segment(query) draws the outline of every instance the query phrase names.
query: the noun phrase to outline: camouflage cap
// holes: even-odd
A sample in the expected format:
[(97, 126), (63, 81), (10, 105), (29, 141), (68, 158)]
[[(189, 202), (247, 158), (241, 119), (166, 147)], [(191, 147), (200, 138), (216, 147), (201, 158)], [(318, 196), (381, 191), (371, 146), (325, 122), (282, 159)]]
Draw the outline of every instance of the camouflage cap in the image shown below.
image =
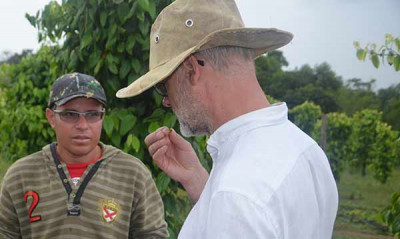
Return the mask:
[(105, 106), (106, 106), (106, 98), (105, 93), (103, 88), (100, 84), (94, 77), (80, 73), (70, 73), (62, 76), (57, 79), (54, 83), (51, 88), (49, 99), (48, 107), (50, 108), (55, 105), (60, 106), (75, 98), (80, 97), (92, 98), (95, 99)]

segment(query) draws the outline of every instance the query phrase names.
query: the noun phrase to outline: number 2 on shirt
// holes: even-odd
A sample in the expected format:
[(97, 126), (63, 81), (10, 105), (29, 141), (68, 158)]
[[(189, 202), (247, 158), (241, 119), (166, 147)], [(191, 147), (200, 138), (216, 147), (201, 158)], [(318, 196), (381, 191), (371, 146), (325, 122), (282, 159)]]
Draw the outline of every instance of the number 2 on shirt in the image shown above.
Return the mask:
[(40, 215), (34, 216), (32, 216), (32, 214), (34, 210), (38, 204), (40, 199), (38, 193), (37, 193), (33, 191), (29, 191), (25, 193), (24, 197), (24, 201), (27, 202), (28, 197), (32, 197), (33, 199), (31, 205), (30, 205), (28, 213), (29, 217), (29, 222), (31, 223), (42, 220)]

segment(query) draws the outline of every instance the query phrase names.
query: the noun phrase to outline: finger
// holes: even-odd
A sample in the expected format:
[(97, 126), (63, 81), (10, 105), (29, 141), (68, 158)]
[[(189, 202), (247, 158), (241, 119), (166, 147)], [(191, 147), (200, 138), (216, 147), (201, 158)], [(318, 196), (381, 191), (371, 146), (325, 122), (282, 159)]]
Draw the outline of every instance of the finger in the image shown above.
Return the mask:
[(156, 141), (148, 147), (148, 150), (151, 156), (153, 156), (154, 153), (160, 148), (167, 145), (168, 144), (170, 144), (170, 141), (168, 137), (165, 137), (161, 139), (157, 141)]
[(161, 170), (165, 170), (167, 168), (168, 164), (167, 158), (165, 156), (168, 149), (168, 147), (167, 146), (163, 146), (156, 151), (155, 152), (152, 157), (154, 161)]
[(169, 131), (167, 127), (161, 127), (154, 132), (150, 134), (146, 137), (144, 141), (147, 146), (149, 147), (150, 145), (164, 137), (165, 137), (166, 134), (165, 131)]
[(169, 135), (169, 139), (171, 140), (172, 144), (173, 144), (180, 149), (187, 149), (187, 147), (191, 147), (189, 142), (187, 141), (181, 136), (177, 133), (176, 133), (174, 129), (172, 129)]

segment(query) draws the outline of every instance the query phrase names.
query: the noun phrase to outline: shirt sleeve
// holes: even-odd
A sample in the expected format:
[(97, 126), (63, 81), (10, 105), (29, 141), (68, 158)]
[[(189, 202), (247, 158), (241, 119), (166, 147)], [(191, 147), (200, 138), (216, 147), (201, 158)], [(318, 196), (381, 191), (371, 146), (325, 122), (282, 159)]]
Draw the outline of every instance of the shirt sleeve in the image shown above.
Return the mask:
[(163, 203), (161, 197), (151, 176), (150, 172), (146, 171), (144, 180), (142, 181), (143, 185), (141, 185), (142, 189), (137, 202), (134, 206), (131, 213), (131, 222), (130, 229), (129, 238), (144, 238), (148, 239), (159, 238), (168, 238), (169, 236), (167, 228), (167, 224), (164, 219), (164, 210)]
[(237, 193), (227, 192), (217, 192), (212, 198), (210, 204), (205, 232), (206, 238), (213, 239), (243, 238), (262, 239), (268, 238), (269, 239), (282, 238), (278, 235), (276, 226), (273, 222), (266, 208), (263, 208), (250, 199), (243, 195)]
[(20, 237), (20, 229), (18, 217), (11, 197), (9, 192), (8, 191), (6, 186), (7, 184), (7, 180), (6, 177), (3, 181), (3, 184), (1, 188), (0, 195), (0, 238), (9, 239), (21, 238)]

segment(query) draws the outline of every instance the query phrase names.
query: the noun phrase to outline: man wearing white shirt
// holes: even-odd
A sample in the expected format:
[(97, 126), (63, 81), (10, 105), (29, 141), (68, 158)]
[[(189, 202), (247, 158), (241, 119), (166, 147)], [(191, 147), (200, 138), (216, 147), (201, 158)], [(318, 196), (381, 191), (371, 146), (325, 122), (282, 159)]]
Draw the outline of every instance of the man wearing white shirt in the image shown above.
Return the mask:
[(319, 146), (308, 136), (288, 120), (286, 103), (270, 105), (257, 80), (253, 60), (257, 56), (287, 44), (293, 37), (291, 33), (272, 28), (245, 28), (234, 0), (177, 0), (162, 11), (153, 24), (150, 39), (150, 71), (117, 93), (117, 97), (123, 98), (137, 95), (153, 86), (163, 97), (163, 105), (172, 108), (178, 118), (182, 134), (186, 136), (201, 135), (211, 135), (207, 143), (207, 149), (213, 160), (213, 167), (209, 175), (201, 165), (190, 144), (173, 130), (162, 127), (144, 139), (156, 164), (171, 177), (182, 184), (195, 204), (182, 228), (178, 238), (277, 238), (288, 239), (295, 238), (331, 239), (338, 201), (337, 188), (326, 156)]

